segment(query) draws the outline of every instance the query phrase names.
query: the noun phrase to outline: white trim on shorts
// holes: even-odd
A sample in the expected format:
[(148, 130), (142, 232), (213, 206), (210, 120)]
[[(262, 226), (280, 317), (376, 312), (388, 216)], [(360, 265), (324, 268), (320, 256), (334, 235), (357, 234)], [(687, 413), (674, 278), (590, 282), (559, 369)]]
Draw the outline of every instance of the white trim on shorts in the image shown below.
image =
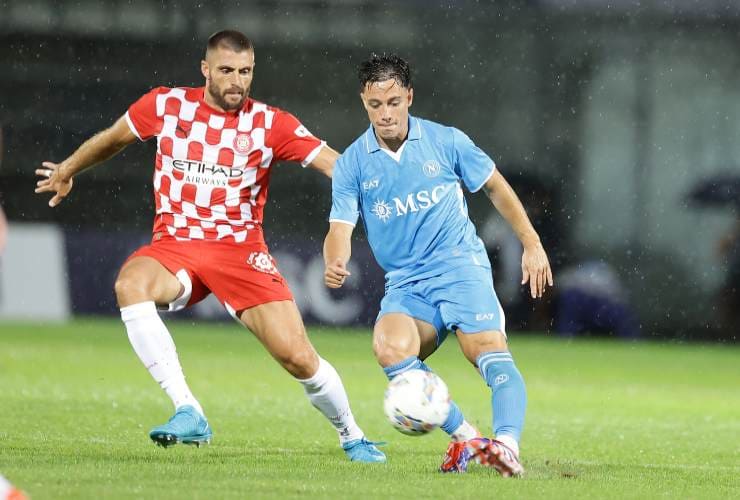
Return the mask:
[(192, 294), (192, 282), (188, 273), (185, 269), (181, 269), (174, 275), (176, 277), (183, 287), (183, 292), (167, 306), (160, 308), (169, 312), (179, 311), (186, 308)]

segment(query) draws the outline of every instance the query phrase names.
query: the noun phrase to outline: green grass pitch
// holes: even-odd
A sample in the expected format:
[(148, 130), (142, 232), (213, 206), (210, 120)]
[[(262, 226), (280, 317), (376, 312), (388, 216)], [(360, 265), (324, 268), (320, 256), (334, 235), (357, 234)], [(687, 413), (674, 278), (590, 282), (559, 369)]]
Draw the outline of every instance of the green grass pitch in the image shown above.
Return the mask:
[[(503, 480), (492, 471), (473, 464), (466, 475), (443, 475), (436, 472), (448, 440), (441, 431), (419, 438), (400, 435), (387, 424), (381, 408), (385, 378), (373, 360), (369, 330), (310, 329), (310, 335), (321, 354), (333, 363), (342, 375), (358, 421), (371, 439), (387, 441), (388, 464), (349, 464), (337, 443), (335, 432), (308, 403), (299, 387), (266, 353), (252, 336), (235, 325), (170, 323), (190, 385), (206, 409), (215, 437), (210, 447), (156, 448), (147, 437), (149, 427), (166, 421), (172, 411), (170, 403), (135, 357), (121, 325), (115, 320), (79, 320), (65, 326), (0, 324), (0, 471), (35, 499), (84, 498), (283, 498), (736, 498), (740, 497), (740, 348), (726, 345), (639, 343), (587, 340), (573, 341), (511, 333), (511, 348), (528, 385), (528, 418), (522, 445), (526, 476), (519, 480)], [(452, 338), (429, 360), (432, 367), (444, 378), (467, 418), (490, 433), (490, 395), (481, 378), (462, 356)]]

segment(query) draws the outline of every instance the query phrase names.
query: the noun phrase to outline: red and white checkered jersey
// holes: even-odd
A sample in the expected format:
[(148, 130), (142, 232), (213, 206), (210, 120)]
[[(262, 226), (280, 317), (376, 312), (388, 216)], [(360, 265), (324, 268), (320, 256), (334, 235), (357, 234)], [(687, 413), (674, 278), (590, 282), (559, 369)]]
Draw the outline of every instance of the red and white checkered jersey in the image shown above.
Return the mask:
[(133, 133), (142, 140), (158, 137), (154, 177), (156, 212), (153, 232), (181, 240), (229, 240), (239, 242), (262, 238), (263, 209), (266, 201), (271, 167), (275, 161), (296, 161), (305, 166), (316, 157), (324, 143), (313, 135), (290, 113), (248, 98), (239, 113), (223, 113), (209, 106), (204, 100), (204, 88), (176, 88), (158, 87), (144, 95), (127, 109), (126, 120)]

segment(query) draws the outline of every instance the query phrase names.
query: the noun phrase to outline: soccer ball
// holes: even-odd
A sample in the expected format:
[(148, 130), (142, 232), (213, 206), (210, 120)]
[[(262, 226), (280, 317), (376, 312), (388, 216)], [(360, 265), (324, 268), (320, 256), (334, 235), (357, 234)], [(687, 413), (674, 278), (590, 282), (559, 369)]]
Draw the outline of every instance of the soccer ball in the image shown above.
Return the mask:
[(385, 414), (394, 428), (404, 434), (415, 436), (426, 434), (443, 424), (449, 414), (450, 398), (447, 386), (436, 374), (415, 368), (398, 375), (390, 382), (385, 392), (384, 405)]

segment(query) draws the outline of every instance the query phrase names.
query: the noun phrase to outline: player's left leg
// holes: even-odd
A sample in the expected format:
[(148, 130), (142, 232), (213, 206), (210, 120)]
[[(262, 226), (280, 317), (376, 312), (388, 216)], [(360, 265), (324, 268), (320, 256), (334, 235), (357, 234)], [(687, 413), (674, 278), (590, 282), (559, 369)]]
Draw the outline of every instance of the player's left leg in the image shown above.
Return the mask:
[(495, 440), (479, 439), (470, 441), (481, 463), (494, 466), (505, 476), (519, 476), (523, 470), (519, 462), (519, 442), (523, 426), (526, 406), (526, 391), (523, 379), (515, 364), (509, 351), (505, 334), (505, 320), (503, 312), (494, 290), (490, 268), (471, 266), (454, 270), (431, 283), (426, 291), (432, 300), (439, 305), (440, 313), (447, 328), (455, 330), (463, 352), (467, 359), (477, 367), (492, 392), (491, 402), (493, 413), (493, 425)]
[(214, 258), (204, 258), (203, 280), (232, 316), (252, 331), (276, 361), (302, 384), (311, 403), (327, 418), (338, 433), (341, 445), (351, 460), (367, 462), (385, 462), (385, 456), (364, 435), (354, 419), (342, 381), (330, 363), (319, 356), (307, 337), (301, 316), (287, 283), (278, 270), (264, 243), (260, 239), (241, 243), (217, 242), (208, 247)]
[(462, 349), (467, 359), (477, 367), (492, 392), (493, 429), (495, 437), (493, 441), (483, 438), (469, 442), (481, 463), (495, 467), (504, 476), (518, 476), (524, 472), (519, 460), (519, 443), (524, 423), (527, 397), (523, 377), (517, 368), (509, 351), (504, 333), (497, 331), (483, 331), (470, 334), (458, 329), (457, 336)]
[(385, 462), (385, 455), (376, 448), (374, 444), (366, 439), (363, 432), (357, 424), (352, 413), (346, 392), (338, 374), (331, 364), (319, 356), (307, 337), (301, 317), (295, 302), (291, 300), (269, 302), (246, 309), (239, 316), (240, 320), (251, 330), (277, 362), (299, 381), (304, 387), (305, 392), (313, 406), (325, 416), (338, 432), (340, 443), (351, 460), (363, 462)]

